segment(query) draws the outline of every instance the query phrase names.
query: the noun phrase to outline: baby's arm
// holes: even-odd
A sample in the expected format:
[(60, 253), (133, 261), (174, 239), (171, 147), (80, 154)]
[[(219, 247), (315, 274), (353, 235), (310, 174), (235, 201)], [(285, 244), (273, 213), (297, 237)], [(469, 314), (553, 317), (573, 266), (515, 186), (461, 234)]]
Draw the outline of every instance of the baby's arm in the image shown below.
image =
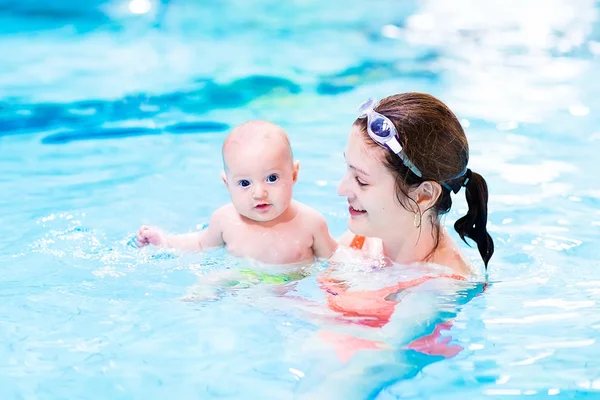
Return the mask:
[(224, 245), (221, 226), (224, 213), (220, 208), (211, 217), (208, 227), (198, 232), (187, 233), (185, 234), (169, 235), (155, 228), (144, 226), (141, 227), (137, 235), (136, 240), (138, 246), (143, 247), (150, 244), (160, 247), (164, 247), (185, 250), (201, 250)]
[(313, 228), (314, 229), (313, 238), (313, 250), (315, 257), (320, 258), (327, 259), (331, 257), (338, 247), (338, 243), (330, 234), (326, 220), (321, 214), (315, 212)]
[(211, 217), (208, 227), (201, 231), (197, 235), (197, 243), (201, 250), (207, 249), (215, 247), (220, 247), (226, 244), (223, 239), (223, 227), (224, 223), (225, 213), (223, 207), (214, 213)]

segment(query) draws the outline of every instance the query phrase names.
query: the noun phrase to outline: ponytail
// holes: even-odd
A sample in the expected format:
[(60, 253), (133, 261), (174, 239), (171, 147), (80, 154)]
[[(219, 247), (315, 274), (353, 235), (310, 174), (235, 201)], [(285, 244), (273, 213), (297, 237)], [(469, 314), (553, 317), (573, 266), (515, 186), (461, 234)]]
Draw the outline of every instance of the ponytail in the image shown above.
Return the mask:
[(476, 242), (480, 254), (483, 260), (486, 270), (489, 261), (494, 253), (494, 244), (492, 239), (487, 230), (487, 220), (488, 188), (485, 179), (480, 175), (468, 169), (463, 184), (466, 190), (466, 198), (468, 206), (468, 210), (467, 214), (456, 221), (454, 227), (457, 232), (463, 241), (468, 244), (465, 238), (466, 236)]

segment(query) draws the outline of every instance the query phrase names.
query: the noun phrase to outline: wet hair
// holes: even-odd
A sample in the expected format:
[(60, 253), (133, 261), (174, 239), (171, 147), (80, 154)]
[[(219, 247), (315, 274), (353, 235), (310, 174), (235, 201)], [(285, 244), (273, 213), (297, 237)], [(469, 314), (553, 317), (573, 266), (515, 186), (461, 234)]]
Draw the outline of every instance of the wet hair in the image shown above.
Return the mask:
[[(432, 220), (436, 242), (434, 250), (439, 246), (440, 228), (439, 217), (449, 212), (452, 205), (451, 192), (457, 193), (464, 186), (468, 208), (467, 214), (455, 221), (454, 228), (466, 244), (469, 237), (476, 243), (486, 269), (494, 250), (494, 243), (486, 228), (487, 222), (488, 187), (484, 178), (479, 174), (468, 169), (469, 149), (466, 136), (460, 123), (452, 111), (442, 102), (431, 95), (420, 93), (402, 93), (382, 99), (374, 110), (390, 119), (396, 128), (405, 155), (421, 173), (422, 177), (418, 176), (407, 167), (401, 158), (391, 151), (385, 151), (384, 164), (395, 178), (396, 194), (401, 205), (410, 212), (415, 210), (410, 208), (408, 190), (426, 181), (435, 181), (441, 185), (442, 191), (436, 202), (431, 208), (435, 216)], [(366, 142), (378, 147), (380, 146), (367, 135), (367, 118), (358, 118), (354, 124), (359, 127), (366, 138)]]

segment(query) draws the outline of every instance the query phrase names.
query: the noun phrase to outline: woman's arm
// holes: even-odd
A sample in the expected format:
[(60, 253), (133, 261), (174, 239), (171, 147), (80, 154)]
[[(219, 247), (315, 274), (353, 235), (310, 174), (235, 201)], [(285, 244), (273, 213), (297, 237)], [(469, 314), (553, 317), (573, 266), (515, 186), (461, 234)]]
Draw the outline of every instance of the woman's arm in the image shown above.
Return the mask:
[[(412, 288), (406, 289), (396, 294), (395, 310), (388, 323), (379, 328), (367, 328), (361, 332), (354, 331), (354, 335), (344, 334), (345, 329), (339, 325), (335, 331), (330, 331), (325, 326), (319, 334), (321, 340), (329, 341), (330, 348), (335, 349), (339, 359), (337, 364), (328, 359), (316, 364), (312, 370), (306, 371), (306, 381), (299, 389), (301, 399), (324, 398), (364, 399), (376, 397), (377, 393), (396, 380), (408, 378), (415, 375), (428, 364), (438, 361), (441, 357), (450, 357), (456, 355), (463, 348), (449, 342), (450, 338), (442, 336), (440, 332), (449, 329), (448, 319), (459, 313), (463, 305), (481, 292), (482, 285), (444, 278), (428, 280)], [(415, 357), (415, 351), (421, 353), (421, 357)], [(327, 353), (323, 352), (326, 359)]]

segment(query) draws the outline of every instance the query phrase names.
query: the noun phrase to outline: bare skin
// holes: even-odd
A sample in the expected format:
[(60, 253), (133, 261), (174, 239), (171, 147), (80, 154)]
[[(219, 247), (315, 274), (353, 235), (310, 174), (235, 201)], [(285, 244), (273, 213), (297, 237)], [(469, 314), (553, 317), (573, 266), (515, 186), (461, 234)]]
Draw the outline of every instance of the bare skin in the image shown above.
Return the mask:
[(136, 243), (141, 247), (151, 244), (156, 246), (195, 251), (224, 246), (234, 256), (250, 258), (268, 264), (282, 264), (312, 263), (317, 258), (329, 258), (337, 248), (337, 242), (330, 235), (325, 218), (315, 210), (292, 199), (292, 189), (297, 180), (299, 163), (293, 161), (289, 140), (285, 132), (281, 127), (266, 121), (250, 121), (235, 128), (225, 140), (222, 151), (225, 170), (222, 178), (231, 196), (232, 202), (216, 210), (211, 217), (208, 228), (198, 232), (178, 235), (168, 235), (156, 228), (142, 226), (137, 234)]

